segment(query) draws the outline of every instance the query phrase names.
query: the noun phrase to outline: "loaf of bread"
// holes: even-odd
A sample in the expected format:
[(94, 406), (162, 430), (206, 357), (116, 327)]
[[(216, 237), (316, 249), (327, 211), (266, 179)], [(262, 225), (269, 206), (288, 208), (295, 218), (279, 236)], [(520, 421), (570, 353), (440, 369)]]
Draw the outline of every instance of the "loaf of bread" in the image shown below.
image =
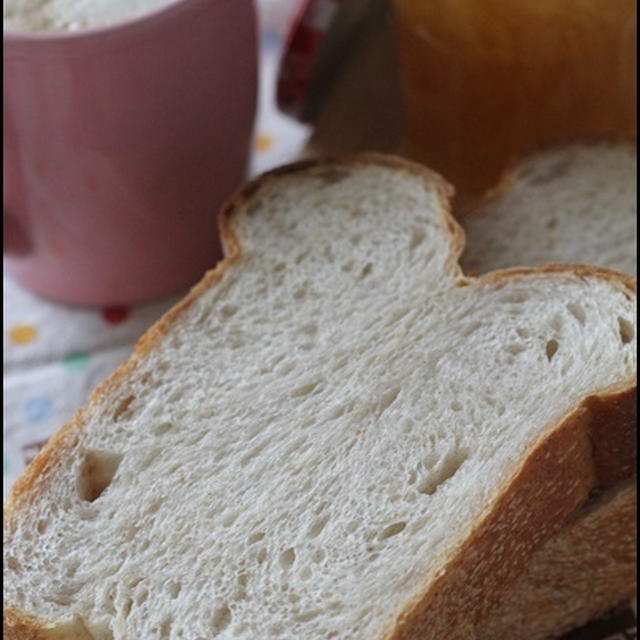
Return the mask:
[(449, 188), (440, 178), (417, 165), (373, 154), (348, 160), (300, 164), (268, 174), (239, 193), (220, 215), (227, 258), (142, 338), (131, 358), (94, 392), (90, 403), (45, 446), (13, 488), (4, 511), (4, 632), (8, 638), (157, 639), (339, 638), (344, 639), (468, 639), (476, 637), (487, 617), (544, 546), (597, 487), (614, 487), (635, 472), (636, 281), (620, 273), (597, 267), (559, 266), (501, 271), (477, 279), (465, 277), (457, 263), (464, 237), (448, 210)]

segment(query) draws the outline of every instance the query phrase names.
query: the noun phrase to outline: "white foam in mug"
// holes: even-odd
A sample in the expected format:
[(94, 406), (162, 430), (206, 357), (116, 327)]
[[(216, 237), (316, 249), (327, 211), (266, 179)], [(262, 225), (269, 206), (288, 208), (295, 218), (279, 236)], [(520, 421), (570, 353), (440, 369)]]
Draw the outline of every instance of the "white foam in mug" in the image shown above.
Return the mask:
[(102, 27), (139, 16), (169, 3), (172, 0), (3, 0), (4, 18), (4, 31), (20, 32), (59, 31), (72, 31), (82, 29)]

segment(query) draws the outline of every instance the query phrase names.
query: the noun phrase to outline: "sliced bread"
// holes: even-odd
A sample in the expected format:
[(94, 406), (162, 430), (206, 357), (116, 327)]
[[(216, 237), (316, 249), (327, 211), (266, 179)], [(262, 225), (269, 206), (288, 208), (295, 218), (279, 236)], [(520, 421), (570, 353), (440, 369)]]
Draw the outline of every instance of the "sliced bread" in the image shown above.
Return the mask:
[(461, 263), (466, 273), (482, 273), (501, 268), (523, 265), (538, 265), (551, 262), (594, 264), (620, 270), (635, 275), (637, 268), (637, 159), (635, 143), (583, 142), (551, 148), (531, 155), (508, 171), (499, 185), (480, 209), (460, 217), (467, 237)]
[[(584, 141), (551, 148), (532, 154), (508, 170), (499, 185), (480, 209), (459, 218), (466, 233), (466, 245), (460, 262), (468, 272), (485, 273), (493, 269), (523, 264), (537, 265), (549, 262), (572, 262), (591, 263), (625, 271), (635, 276), (637, 269), (637, 157), (635, 144), (622, 142)], [(492, 638), (501, 626), (526, 632), (529, 638), (545, 638), (582, 623), (621, 603), (635, 591), (635, 517), (629, 517), (629, 507), (621, 500), (604, 499), (596, 501), (548, 543), (549, 551), (537, 553), (517, 590), (511, 591), (492, 619), (485, 623), (483, 637)], [(635, 488), (635, 483), (625, 489), (629, 499), (635, 506)], [(581, 545), (573, 544), (577, 530), (582, 534)], [(605, 529), (597, 533), (593, 523), (601, 524)], [(607, 549), (603, 549), (603, 539), (612, 542)]]
[(93, 640), (230, 638), (471, 639), (507, 587), (526, 569), (533, 555), (584, 502), (594, 486), (613, 486), (633, 472), (635, 445), (635, 281), (617, 272), (587, 267), (554, 267), (497, 272), (476, 280), (465, 277), (456, 263), (463, 236), (448, 212), (449, 189), (438, 176), (407, 162), (375, 155), (348, 160), (301, 164), (266, 175), (243, 190), (221, 214), (221, 230), (228, 257), (141, 339), (132, 357), (93, 393), (91, 403), (48, 443), (13, 488), (4, 511), (4, 631), (8, 638), (89, 638)]

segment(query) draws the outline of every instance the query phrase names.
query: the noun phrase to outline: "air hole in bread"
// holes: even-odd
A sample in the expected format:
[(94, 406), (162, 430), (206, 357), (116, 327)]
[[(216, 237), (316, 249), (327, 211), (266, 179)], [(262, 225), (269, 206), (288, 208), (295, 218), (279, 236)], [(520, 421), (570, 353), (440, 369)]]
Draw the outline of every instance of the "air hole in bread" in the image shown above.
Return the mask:
[(339, 371), (345, 367), (348, 363), (350, 359), (346, 356), (343, 357), (339, 358), (335, 363), (332, 370), (335, 373)]
[(558, 342), (554, 339), (550, 339), (552, 340), (547, 341), (545, 349), (547, 358), (550, 363), (558, 349)]
[(412, 250), (418, 247), (425, 240), (426, 236), (424, 230), (420, 229), (414, 228), (411, 233), (408, 249)]
[(77, 571), (80, 565), (80, 560), (68, 560), (66, 564), (67, 564), (65, 572), (65, 578), (69, 579), (73, 578)]
[(462, 337), (468, 337), (480, 328), (481, 328), (482, 324), (481, 322), (477, 321), (470, 323), (461, 333)]
[(584, 325), (586, 319), (586, 315), (584, 310), (580, 304), (576, 303), (567, 303), (567, 310), (573, 315), (580, 325)]
[(86, 452), (83, 460), (79, 468), (76, 484), (78, 495), (84, 501), (92, 502), (99, 498), (105, 490), (109, 487), (118, 468), (123, 458), (123, 454), (107, 451), (91, 450)]
[(265, 537), (265, 533), (263, 532), (255, 532), (250, 535), (247, 540), (247, 545), (252, 545), (261, 540)]
[(48, 594), (43, 596), (43, 600), (49, 603), (56, 604), (63, 607), (69, 607), (71, 604), (71, 598), (68, 596), (61, 593), (54, 594)]
[(324, 517), (317, 518), (311, 525), (308, 530), (307, 534), (309, 538), (313, 538), (319, 535), (326, 525), (329, 520), (329, 516), (322, 516)]
[(330, 419), (336, 419), (340, 417), (344, 414), (346, 410), (346, 406), (344, 405), (340, 405), (335, 407), (331, 410), (330, 417), (329, 415)]
[(6, 559), (6, 567), (10, 570), (16, 573), (20, 572), (20, 564), (18, 560), (13, 556), (8, 556)]
[(233, 512), (226, 515), (225, 516), (222, 521), (223, 526), (228, 527), (232, 526), (235, 521), (236, 521), (238, 517), (238, 513)]
[(405, 522), (401, 521), (392, 524), (386, 527), (380, 532), (379, 539), (384, 540), (394, 536), (398, 534), (404, 530), (406, 526)]
[(239, 586), (243, 589), (247, 587), (248, 581), (248, 574), (245, 572), (240, 572), (237, 576), (237, 582)]
[(452, 411), (456, 412), (461, 411), (463, 407), (461, 403), (459, 401), (455, 400), (451, 403), (450, 407)]
[(173, 622), (172, 616), (168, 616), (162, 622), (159, 629), (161, 638), (169, 638), (171, 629)]
[(463, 452), (454, 452), (448, 454), (444, 459), (439, 469), (434, 471), (428, 475), (428, 477), (421, 482), (418, 488), (419, 492), (426, 495), (433, 495), (439, 487), (456, 474), (468, 456)]
[(238, 309), (237, 305), (226, 304), (221, 307), (221, 313), (223, 317), (228, 319), (237, 313)]
[(296, 288), (293, 293), (293, 298), (297, 300), (301, 300), (302, 299), (306, 296), (307, 292), (307, 291), (306, 287), (302, 286), (297, 288)]
[(525, 345), (517, 343), (512, 343), (507, 347), (507, 351), (512, 355), (516, 355), (522, 352), (526, 349)]
[(173, 428), (173, 423), (169, 422), (162, 422), (153, 429), (153, 433), (157, 436), (160, 436), (164, 434)]
[(379, 401), (378, 406), (378, 417), (382, 415), (382, 413), (392, 405), (397, 398), (401, 391), (401, 387), (393, 387), (382, 394)]
[(296, 556), (294, 548), (288, 548), (281, 553), (279, 558), (281, 567), (285, 569), (288, 569), (294, 564)]
[(356, 531), (359, 527), (360, 525), (360, 521), (356, 520), (351, 520), (347, 525), (345, 529), (347, 533), (352, 533)]
[(312, 561), (319, 564), (320, 563), (324, 560), (326, 556), (325, 551), (321, 548), (317, 548), (314, 552), (311, 557)]
[(182, 588), (182, 584), (176, 581), (171, 581), (168, 585), (168, 591), (171, 597), (175, 599), (176, 598), (177, 598)]
[(560, 332), (562, 328), (563, 321), (562, 320), (562, 316), (559, 314), (555, 314), (551, 320), (550, 323), (550, 327), (556, 332)]
[(342, 264), (341, 268), (343, 272), (347, 273), (351, 271), (353, 267), (354, 262), (351, 260), (348, 261)]
[(43, 519), (39, 519), (37, 523), (36, 527), (39, 534), (44, 534), (46, 531), (48, 524), (47, 520)]
[(368, 263), (366, 264), (365, 264), (361, 271), (360, 276), (361, 279), (367, 276), (371, 273), (373, 268), (372, 263)]
[(319, 383), (319, 381), (312, 381), (304, 384), (291, 391), (291, 397), (299, 397), (306, 396), (310, 394), (315, 390)]
[(126, 398), (122, 400), (114, 412), (113, 417), (114, 422), (119, 420), (122, 416), (127, 410), (135, 398), (135, 395), (131, 395)]
[(557, 220), (554, 218), (550, 218), (546, 223), (546, 227), (549, 229), (554, 229), (557, 225)]
[(519, 304), (526, 302), (529, 298), (527, 294), (522, 291), (514, 291), (506, 294), (503, 301), (510, 303)]
[(323, 500), (316, 508), (314, 512), (317, 515), (319, 515), (325, 511), (328, 505), (328, 502), (324, 501)]
[(230, 625), (232, 616), (230, 608), (225, 604), (216, 609), (213, 615), (211, 623), (211, 630), (216, 636)]
[(312, 577), (312, 572), (310, 568), (305, 566), (301, 570), (299, 575), (302, 580), (307, 580)]
[(619, 331), (620, 339), (623, 344), (628, 344), (633, 340), (634, 336), (634, 329), (632, 324), (626, 319), (620, 316), (618, 318)]
[(312, 610), (301, 613), (293, 616), (294, 621), (299, 622), (307, 622), (313, 619), (322, 613), (322, 611), (318, 609), (316, 610)]
[(526, 339), (530, 335), (528, 329), (524, 327), (518, 327), (516, 330), (517, 335), (522, 339)]
[(359, 245), (362, 239), (362, 235), (360, 233), (356, 233), (351, 235), (350, 240), (351, 244), (355, 246)]
[(317, 324), (311, 322), (305, 324), (300, 327), (300, 331), (304, 334), (306, 335), (313, 336), (317, 333), (318, 329)]
[(136, 605), (140, 606), (141, 605), (148, 599), (148, 594), (149, 596), (148, 589), (145, 587), (141, 587), (143, 588), (139, 589), (135, 599)]

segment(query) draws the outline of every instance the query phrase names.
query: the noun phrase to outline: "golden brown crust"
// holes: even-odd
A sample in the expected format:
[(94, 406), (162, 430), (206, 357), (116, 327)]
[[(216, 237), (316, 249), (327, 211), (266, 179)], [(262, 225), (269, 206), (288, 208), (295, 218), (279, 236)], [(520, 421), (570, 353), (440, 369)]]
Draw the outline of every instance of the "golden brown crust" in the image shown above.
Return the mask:
[[(461, 544), (453, 559), (441, 568), (439, 576), (409, 603), (388, 635), (388, 640), (472, 638), (476, 627), (498, 603), (505, 590), (525, 569), (531, 555), (557, 531), (568, 516), (587, 500), (591, 489), (601, 483), (594, 460), (594, 452), (601, 445), (593, 439), (593, 416), (590, 411), (591, 399), (586, 399), (564, 420), (541, 439), (513, 477), (506, 481), (503, 490), (471, 534)], [(600, 402), (598, 417), (607, 421), (611, 429), (616, 430), (635, 423), (635, 407), (625, 405), (626, 409), (633, 412), (620, 427), (616, 422), (620, 414), (619, 398), (636, 382), (630, 381), (598, 396)], [(447, 611), (446, 620), (428, 615), (431, 611)], [(608, 406), (614, 407), (611, 417), (605, 412)]]
[[(461, 543), (455, 558), (442, 568), (443, 573), (407, 606), (387, 635), (392, 640), (424, 637), (427, 628), (431, 639), (467, 637), (477, 622), (482, 619), (501, 595), (503, 585), (518, 576), (525, 569), (529, 555), (555, 532), (566, 517), (584, 502), (590, 489), (607, 476), (610, 455), (595, 456), (600, 462), (595, 464), (593, 451), (601, 446), (595, 439), (604, 435), (604, 431), (592, 428), (594, 409), (605, 423), (615, 405), (617, 419), (623, 417), (624, 429), (635, 428), (635, 405), (631, 414), (626, 400), (617, 401), (635, 389), (635, 380), (630, 380), (613, 390), (606, 390), (586, 400), (538, 443), (470, 536)], [(397, 157), (375, 154), (361, 154), (345, 158), (306, 160), (274, 170), (249, 183), (228, 201), (219, 214), (219, 224), (225, 258), (195, 285), (184, 299), (172, 308), (141, 337), (129, 359), (95, 389), (86, 410), (82, 410), (49, 441), (14, 485), (4, 508), (4, 526), (10, 528), (18, 510), (25, 507), (43, 488), (49, 471), (69, 449), (74, 447), (88, 415), (109, 395), (114, 397), (114, 405), (140, 360), (169, 330), (187, 308), (205, 291), (214, 285), (241, 254), (240, 243), (234, 229), (234, 216), (259, 190), (278, 177), (308, 171), (322, 172), (332, 167), (374, 164), (405, 170), (417, 175), (435, 187), (442, 204), (443, 219), (450, 235), (450, 258), (446, 266), (461, 285), (469, 283), (456, 262), (464, 246), (464, 233), (451, 214), (448, 203), (454, 191), (439, 175), (419, 165)], [(629, 295), (635, 288), (635, 280), (604, 268), (564, 265), (549, 265), (539, 268), (506, 270), (488, 274), (481, 279), (496, 286), (516, 275), (538, 275), (551, 272), (565, 272), (570, 275), (602, 277)], [(47, 640), (55, 637), (33, 618), (15, 608), (5, 609), (4, 626), (9, 638)], [(436, 626), (428, 611), (443, 608), (451, 612), (441, 628)], [(626, 433), (618, 442), (628, 442)]]
[(602, 495), (596, 503), (579, 512), (546, 544), (534, 555), (525, 572), (503, 597), (497, 608), (478, 628), (475, 634), (476, 640), (493, 640), (497, 638), (525, 638), (533, 640), (555, 637), (600, 616), (615, 606), (629, 600), (636, 590), (636, 489), (635, 478)]

